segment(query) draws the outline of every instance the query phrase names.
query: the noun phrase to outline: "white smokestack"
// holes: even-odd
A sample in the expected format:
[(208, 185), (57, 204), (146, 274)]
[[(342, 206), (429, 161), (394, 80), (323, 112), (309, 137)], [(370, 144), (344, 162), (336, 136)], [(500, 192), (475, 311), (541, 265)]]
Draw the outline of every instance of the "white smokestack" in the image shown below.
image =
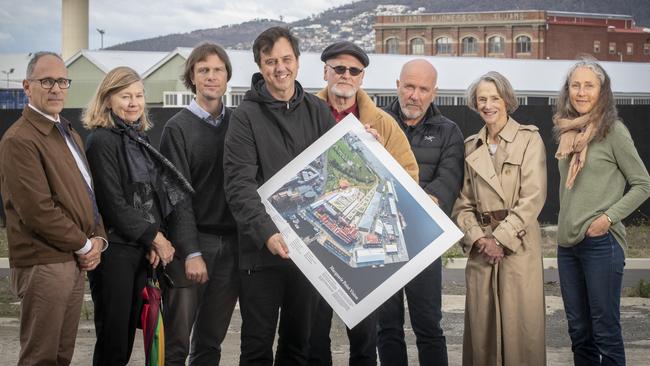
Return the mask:
[(62, 44), (61, 48), (62, 58), (66, 60), (71, 57), (79, 51), (83, 49), (87, 49), (89, 42), (88, 38), (89, 20), (89, 0), (62, 0)]

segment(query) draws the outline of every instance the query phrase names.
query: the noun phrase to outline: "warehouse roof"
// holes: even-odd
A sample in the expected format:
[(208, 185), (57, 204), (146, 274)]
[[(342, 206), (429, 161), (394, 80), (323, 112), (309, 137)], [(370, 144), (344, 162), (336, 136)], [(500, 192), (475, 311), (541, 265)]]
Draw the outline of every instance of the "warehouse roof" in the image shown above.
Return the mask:
[(169, 54), (166, 52), (136, 51), (94, 50), (82, 50), (66, 61), (66, 66), (69, 66), (81, 57), (85, 57), (105, 73), (107, 73), (114, 68), (120, 66), (129, 66), (142, 75), (154, 65)]
[[(576, 61), (566, 60), (551, 60), (462, 57), (425, 56), (439, 71), (438, 88), (440, 92), (458, 93), (464, 91), (474, 79), (491, 70), (500, 72), (508, 78), (517, 92), (529, 95), (551, 95), (557, 93), (568, 69)], [(87, 50), (81, 51), (67, 61), (65, 65), (69, 66), (80, 57), (85, 57), (102, 71), (107, 72), (115, 67), (124, 65), (132, 67), (145, 78), (153, 73), (176, 55), (187, 58), (191, 48), (178, 48), (170, 52), (166, 52)], [(618, 94), (650, 94), (650, 63), (618, 62), (600, 62), (611, 77), (613, 91)], [(407, 61), (417, 57), (410, 55), (370, 54), (370, 63), (364, 79), (364, 88), (375, 93), (386, 92), (393, 92), (402, 65)], [(233, 74), (229, 85), (231, 90), (247, 90), (250, 86), (251, 75), (258, 70), (251, 51), (239, 50), (227, 50), (233, 66)], [(323, 77), (323, 64), (318, 53), (305, 52), (301, 55), (298, 79), (307, 90), (313, 91), (326, 86)], [(19, 88), (30, 56), (26, 54), (1, 54), (0, 59), (0, 70), (16, 69), (10, 76), (10, 85)], [(174, 80), (178, 75), (170, 75)]]

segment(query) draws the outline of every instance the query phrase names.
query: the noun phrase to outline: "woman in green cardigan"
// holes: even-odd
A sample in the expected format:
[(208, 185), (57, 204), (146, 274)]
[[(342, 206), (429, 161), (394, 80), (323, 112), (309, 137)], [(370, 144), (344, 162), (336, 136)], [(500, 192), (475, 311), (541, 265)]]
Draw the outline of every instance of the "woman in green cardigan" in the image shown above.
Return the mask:
[[(620, 299), (626, 247), (624, 226), (622, 220), (639, 207), (650, 195), (650, 177), (635, 147), (629, 132), (618, 116), (609, 77), (603, 68), (594, 60), (578, 61), (570, 70), (559, 95), (554, 121), (556, 137), (559, 145), (556, 154), (560, 175), (560, 209), (558, 221), (558, 265), (561, 288), (569, 329), (575, 365), (625, 365), (625, 355), (620, 323)], [(626, 182), (632, 188), (625, 194)]]

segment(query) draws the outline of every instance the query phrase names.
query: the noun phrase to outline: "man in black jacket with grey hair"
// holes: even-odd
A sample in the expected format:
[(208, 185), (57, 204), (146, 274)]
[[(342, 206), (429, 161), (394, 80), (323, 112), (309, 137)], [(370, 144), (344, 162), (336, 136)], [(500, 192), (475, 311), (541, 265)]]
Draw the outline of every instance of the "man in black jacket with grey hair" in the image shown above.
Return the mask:
[[(464, 157), (464, 143), (462, 133), (455, 123), (442, 115), (433, 102), (436, 94), (437, 70), (425, 59), (417, 59), (407, 62), (402, 68), (397, 85), (398, 99), (384, 109), (394, 117), (407, 136), (419, 167), (419, 184), (448, 216), (452, 208), (462, 186)], [(446, 343), (440, 323), (442, 315), (441, 308), (441, 280), (442, 274), (441, 259), (439, 258), (387, 301), (379, 308), (378, 347), (381, 365), (408, 365), (404, 335), (404, 292), (407, 298), (412, 327), (416, 337), (420, 365), (447, 365), (447, 356)]]

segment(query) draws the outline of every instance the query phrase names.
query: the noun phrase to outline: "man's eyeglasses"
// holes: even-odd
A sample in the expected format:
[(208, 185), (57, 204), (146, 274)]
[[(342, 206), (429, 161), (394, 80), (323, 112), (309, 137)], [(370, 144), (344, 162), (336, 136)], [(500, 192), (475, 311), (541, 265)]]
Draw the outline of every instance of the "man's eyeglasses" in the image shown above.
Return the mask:
[(57, 79), (49, 78), (44, 78), (42, 79), (29, 79), (27, 80), (34, 81), (39, 81), (40, 83), (43, 88), (48, 90), (53, 88), (55, 84), (58, 84), (59, 88), (62, 89), (66, 89), (70, 87), (72, 79), (61, 78)]
[(345, 74), (346, 71), (349, 71), (350, 75), (353, 76), (357, 76), (363, 72), (365, 70), (355, 67), (348, 67), (340, 65), (338, 66), (332, 66), (328, 64), (325, 64), (329, 67), (334, 70), (336, 74), (341, 75)]

